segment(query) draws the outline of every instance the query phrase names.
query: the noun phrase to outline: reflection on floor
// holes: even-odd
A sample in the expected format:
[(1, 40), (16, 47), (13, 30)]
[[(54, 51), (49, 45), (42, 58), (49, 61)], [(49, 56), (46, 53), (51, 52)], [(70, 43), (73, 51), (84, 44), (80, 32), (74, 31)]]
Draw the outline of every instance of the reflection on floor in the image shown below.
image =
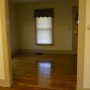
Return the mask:
[(54, 90), (75, 90), (76, 86), (76, 78), (77, 66), (77, 62), (76, 55), (67, 55), (51, 54), (41, 54), (43, 55), (35, 54), (20, 54), (15, 56), (14, 56), (12, 60), (13, 69), (14, 85), (13, 87), (16, 88), (24, 88), (24, 90)]

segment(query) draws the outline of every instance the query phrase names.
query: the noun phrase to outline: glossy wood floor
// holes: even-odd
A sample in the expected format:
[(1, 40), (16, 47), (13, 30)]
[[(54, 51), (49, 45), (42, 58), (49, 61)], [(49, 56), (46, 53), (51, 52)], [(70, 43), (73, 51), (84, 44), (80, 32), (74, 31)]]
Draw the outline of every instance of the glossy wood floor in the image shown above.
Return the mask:
[(0, 89), (1, 90), (76, 90), (76, 82), (77, 66), (77, 62), (76, 55), (68, 55), (52, 54), (17, 54), (19, 55), (15, 55), (12, 59), (13, 74), (14, 80), (14, 84), (11, 89), (9, 89), (3, 88), (5, 89)]

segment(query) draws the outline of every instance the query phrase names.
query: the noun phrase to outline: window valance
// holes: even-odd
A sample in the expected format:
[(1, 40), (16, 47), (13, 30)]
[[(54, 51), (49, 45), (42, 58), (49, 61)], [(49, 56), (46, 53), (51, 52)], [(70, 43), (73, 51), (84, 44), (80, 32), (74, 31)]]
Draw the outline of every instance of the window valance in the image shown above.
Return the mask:
[(54, 12), (53, 8), (49, 8), (47, 9), (35, 9), (34, 12), (34, 17), (54, 17)]

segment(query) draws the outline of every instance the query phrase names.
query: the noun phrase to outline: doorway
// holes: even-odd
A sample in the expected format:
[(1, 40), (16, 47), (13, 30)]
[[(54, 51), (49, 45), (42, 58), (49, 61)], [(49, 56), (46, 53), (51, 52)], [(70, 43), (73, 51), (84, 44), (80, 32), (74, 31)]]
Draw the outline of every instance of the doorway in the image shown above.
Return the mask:
[[(14, 38), (17, 36), (17, 32), (18, 32), (18, 37), (19, 43), (18, 41), (19, 46), (18, 50), (14, 51), (14, 54), (17, 54), (12, 57), (13, 69), (14, 79), (15, 85), (20, 87), (20, 85), (25, 86), (29, 86), (33, 88), (37, 88), (56, 89), (69, 89), (76, 88), (76, 81), (77, 63), (77, 57), (76, 55), (72, 55), (72, 53), (68, 53), (71, 49), (72, 43), (71, 39), (72, 35), (71, 33), (72, 29), (69, 27), (72, 26), (70, 19), (72, 22), (72, 17), (71, 19), (72, 13), (72, 3), (67, 4), (67, 3), (63, 1), (62, 6), (62, 7), (58, 7), (60, 6), (57, 1), (55, 4), (54, 2), (52, 3), (49, 2), (48, 7), (52, 7), (53, 6), (55, 12), (54, 23), (54, 41), (55, 45), (45, 46), (47, 45), (41, 46), (43, 45), (38, 46), (34, 44), (35, 42), (35, 29), (34, 20), (33, 13), (34, 9), (33, 9), (29, 6), (34, 5), (31, 7), (36, 8), (40, 6), (42, 6), (39, 8), (46, 8), (47, 3), (47, 1), (45, 6), (45, 2), (33, 3), (21, 4), (15, 5), (18, 7), (11, 6), (11, 16), (13, 16), (11, 21), (16, 21), (17, 23), (18, 28), (17, 29), (14, 23), (10, 23), (12, 24), (10, 25), (15, 27), (10, 28), (15, 31), (11, 37), (12, 41), (14, 41), (13, 39), (18, 40)], [(14, 47), (16, 48), (16, 42), (15, 40)], [(59, 10), (61, 10), (63, 9), (63, 13)], [(64, 8), (63, 8), (63, 4), (66, 7)], [(18, 15), (14, 16), (16, 12), (17, 14)], [(60, 19), (62, 21), (59, 21), (59, 17)], [(65, 16), (66, 14), (67, 16), (67, 17)], [(29, 47), (31, 49), (28, 49)], [(30, 82), (31, 80), (32, 82), (32, 83)], [(13, 11), (16, 10), (15, 12)], [(13, 42), (12, 44), (13, 47)], [(62, 69), (57, 69), (60, 68)], [(67, 9), (67, 13), (66, 11)], [(14, 30), (18, 30), (16, 31)], [(25, 49), (26, 47), (27, 49)], [(48, 76), (47, 74), (48, 72)], [(12, 10), (13, 9), (15, 10)], [(27, 54), (28, 53), (30, 54)], [(60, 55), (57, 55), (58, 54)], [(57, 73), (54, 73), (55, 72)], [(64, 87), (65, 86), (67, 87)]]
[[(54, 22), (56, 22), (54, 26), (54, 40), (56, 44), (52, 46), (40, 46), (34, 45), (35, 41), (34, 40), (35, 34), (34, 30), (35, 28), (33, 22), (34, 24), (34, 18), (32, 17), (33, 15), (32, 13), (33, 11), (31, 7), (32, 3), (30, 3), (30, 6), (28, 3), (23, 5), (23, 4), (16, 5), (17, 7), (15, 8), (16, 10), (13, 15), (17, 14), (18, 15), (14, 16), (14, 19), (12, 17), (12, 20), (16, 21), (17, 23), (18, 28), (16, 28), (18, 31), (13, 33), (12, 37), (16, 34), (17, 36), (17, 32), (18, 32), (19, 42), (19, 49), (18, 51), (14, 51), (14, 54), (19, 52), (19, 54), (18, 55), (14, 55), (13, 60), (14, 76), (15, 76), (14, 80), (16, 80), (15, 83), (19, 83), (18, 85), (23, 85), (23, 86), (28, 83), (29, 83), (28, 87), (29, 86), (33, 86), (43, 88), (47, 88), (47, 84), (48, 83), (44, 83), (48, 81), (50, 86), (48, 88), (53, 89), (57, 88), (60, 89), (61, 87), (70, 89), (72, 88), (76, 88), (76, 72), (77, 56), (72, 56), (72, 54), (68, 54), (65, 50), (70, 50), (72, 45), (70, 45), (71, 41), (71, 38), (72, 34), (70, 34), (72, 30), (69, 28), (70, 22), (69, 18), (71, 19), (70, 15), (72, 14), (72, 11), (70, 11), (72, 7), (72, 4), (70, 4), (70, 8), (65, 1), (63, 4), (66, 7), (64, 8), (60, 8), (61, 10), (63, 9), (64, 12), (62, 14), (59, 9), (55, 9), (60, 6), (58, 3), (50, 3), (48, 5), (54, 6), (55, 10), (57, 13), (55, 14), (56, 16), (54, 20)], [(46, 75), (46, 73), (42, 72), (43, 76), (41, 78), (39, 75), (39, 70), (41, 70), (40, 67), (45, 71), (49, 70), (51, 74), (52, 75), (47, 78), (51, 78), (54, 83), (51, 84), (51, 79), (50, 80), (45, 79)], [(36, 2), (32, 7), (36, 9), (36, 5), (39, 9), (39, 6), (44, 5), (41, 7), (45, 8), (46, 7), (45, 3), (40, 2), (37, 4)], [(31, 72), (34, 75), (32, 75), (32, 76), (36, 75), (36, 77), (34, 84), (31, 84), (30, 83), (31, 79), (35, 78), (35, 77), (33, 77), (27, 78), (29, 74), (29, 77)], [(40, 53), (35, 52), (32, 55), (32, 51), (34, 51), (35, 50), (39, 52)], [(63, 54), (61, 55), (57, 55), (59, 51), (60, 54), (60, 52)], [(38, 84), (37, 86), (35, 83), (39, 81), (40, 81)], [(27, 77), (19, 76), (21, 75), (25, 75)], [(66, 9), (68, 9), (69, 12), (66, 12)], [(70, 88), (71, 83), (73, 83), (72, 86)], [(37, 81), (38, 76), (40, 79)], [(60, 23), (59, 19), (60, 17), (61, 21)], [(36, 71), (31, 70), (33, 69), (37, 70)], [(29, 81), (25, 79), (30, 79), (30, 81)], [(41, 82), (43, 79), (45, 82)], [(67, 15), (68, 17), (68, 18), (64, 16)], [(47, 69), (47, 67), (50, 68), (52, 69)], [(14, 29), (12, 30), (16, 30), (14, 26)], [(25, 53), (31, 53), (29, 54), (25, 55), (27, 54)], [(28, 68), (31, 66), (32, 66), (30, 69)], [(59, 78), (60, 74), (62, 76)], [(72, 80), (70, 80), (71, 78), (69, 77), (72, 77)], [(61, 68), (59, 71), (58, 68)], [(25, 81), (22, 84), (21, 82)], [(45, 86), (40, 86), (40, 85), (44, 85)], [(16, 17), (18, 18), (15, 19), (15, 17)], [(14, 23), (11, 24), (15, 25)], [(32, 49), (29, 49), (27, 48), (31, 48)], [(30, 9), (28, 9), (29, 6)], [(35, 68), (36, 66), (38, 68)], [(59, 79), (59, 80), (57, 79), (58, 77)], [(56, 72), (58, 73), (53, 73)], [(69, 75), (71, 74), (72, 76)], [(67, 82), (64, 81), (66, 80)], [(40, 84), (43, 83), (45, 84)], [(30, 11), (31, 9), (31, 13)], [(14, 38), (10, 38), (12, 39)], [(15, 43), (14, 45), (16, 45)], [(62, 50), (62, 52), (60, 51)], [(53, 51), (53, 55), (52, 53)], [(33, 66), (34, 68), (32, 68)], [(67, 72), (66, 70), (67, 68)], [(34, 71), (32, 72), (30, 71)], [(29, 71), (30, 73), (28, 73)], [(33, 73), (34, 72), (35, 72), (34, 74)], [(34, 81), (33, 79), (32, 81)], [(26, 80), (26, 84), (25, 82)], [(57, 28), (58, 27), (60, 28)], [(58, 38), (60, 39), (57, 39)], [(40, 49), (40, 52), (39, 51)], [(64, 52), (66, 53), (63, 53)], [(46, 54), (47, 53), (49, 54)], [(65, 54), (67, 55), (64, 55)], [(35, 57), (32, 57), (33, 56)], [(26, 61), (28, 62), (25, 62)], [(48, 74), (49, 76), (49, 73)], [(67, 87), (64, 87), (65, 86)]]

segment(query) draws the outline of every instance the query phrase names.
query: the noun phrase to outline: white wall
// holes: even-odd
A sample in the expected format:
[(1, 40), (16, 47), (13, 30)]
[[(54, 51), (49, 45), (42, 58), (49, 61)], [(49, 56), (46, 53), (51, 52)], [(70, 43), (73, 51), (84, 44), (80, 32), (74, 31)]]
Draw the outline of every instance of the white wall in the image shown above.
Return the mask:
[[(84, 55), (85, 53), (84, 58), (84, 86), (83, 84), (84, 88), (90, 88), (90, 0), (86, 0), (86, 22), (85, 35), (85, 50)], [(89, 24), (89, 28), (88, 30), (88, 26)]]
[(11, 48), (11, 52), (13, 52), (17, 50), (18, 50), (18, 36), (17, 33), (18, 35), (17, 31), (16, 18), (16, 16), (14, 4), (15, 3), (9, 2), (9, 10), (10, 24), (10, 34)]
[[(72, 8), (73, 6), (77, 6), (78, 5), (77, 0), (67, 0), (63, 1), (63, 0), (60, 2), (53, 2), (49, 3), (51, 2), (46, 3), (48, 2), (27, 3), (22, 3), (16, 4), (17, 22), (17, 27), (19, 39), (19, 49), (37, 49), (54, 50), (72, 50)], [(54, 8), (55, 17), (54, 18), (54, 45), (52, 46), (36, 46), (35, 43), (35, 24), (34, 13), (34, 9), (36, 9), (37, 8)]]

